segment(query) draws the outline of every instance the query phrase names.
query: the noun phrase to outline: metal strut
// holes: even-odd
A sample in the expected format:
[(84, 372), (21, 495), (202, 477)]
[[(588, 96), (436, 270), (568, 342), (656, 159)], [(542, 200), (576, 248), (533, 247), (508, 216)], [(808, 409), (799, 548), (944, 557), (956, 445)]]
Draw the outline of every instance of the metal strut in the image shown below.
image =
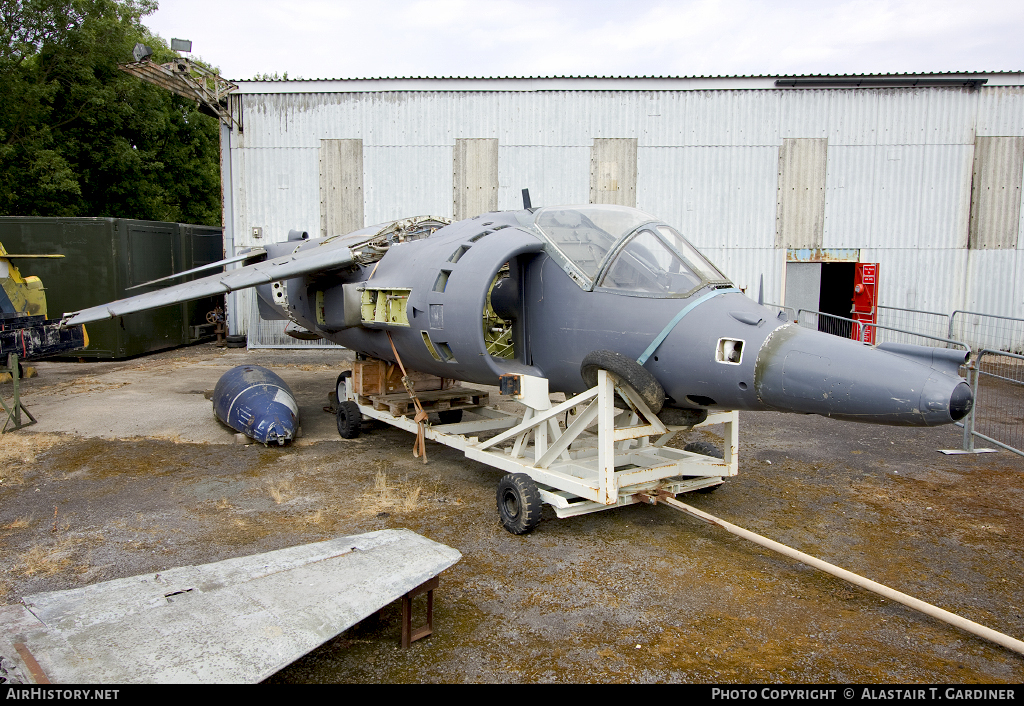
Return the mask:
[[(5, 421), (0, 433), (16, 430), (37, 423), (36, 419), (20, 400), (20, 392), (19, 357), (12, 353), (7, 356), (7, 368), (0, 368), (0, 373), (11, 373), (13, 388), (13, 401), (10, 406), (0, 395), (0, 402), (5, 412)], [(22, 422), (22, 411), (32, 421)], [(8, 427), (13, 421), (13, 426)]]

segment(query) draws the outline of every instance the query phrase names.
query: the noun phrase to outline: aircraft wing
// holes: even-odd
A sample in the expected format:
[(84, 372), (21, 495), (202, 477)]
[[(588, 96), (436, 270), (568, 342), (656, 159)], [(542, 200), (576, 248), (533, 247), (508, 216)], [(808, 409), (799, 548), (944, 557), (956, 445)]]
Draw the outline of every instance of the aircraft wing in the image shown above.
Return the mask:
[(251, 287), (280, 280), (343, 267), (355, 261), (350, 249), (338, 242), (326, 242), (322, 244), (303, 245), (293, 253), (236, 269), (79, 311), (63, 314), (62, 327), (98, 321), (204, 297)]

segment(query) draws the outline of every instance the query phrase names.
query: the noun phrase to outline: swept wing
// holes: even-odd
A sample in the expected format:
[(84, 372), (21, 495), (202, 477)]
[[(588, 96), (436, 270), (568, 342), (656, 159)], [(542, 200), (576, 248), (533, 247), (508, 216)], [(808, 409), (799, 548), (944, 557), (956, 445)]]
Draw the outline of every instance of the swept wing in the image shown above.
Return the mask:
[(307, 241), (297, 247), (292, 253), (247, 266), (147, 293), (78, 311), (64, 314), (61, 325), (67, 326), (98, 321), (204, 297), (234, 291), (289, 278), (341, 268), (353, 263), (354, 259), (350, 249), (338, 241), (328, 241), (321, 243)]

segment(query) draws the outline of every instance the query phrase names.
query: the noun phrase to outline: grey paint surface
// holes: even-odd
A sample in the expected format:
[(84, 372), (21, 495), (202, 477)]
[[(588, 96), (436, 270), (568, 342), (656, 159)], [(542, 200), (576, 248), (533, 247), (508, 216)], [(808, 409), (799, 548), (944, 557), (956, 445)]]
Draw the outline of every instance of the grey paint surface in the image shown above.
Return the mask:
[[(654, 239), (650, 217), (629, 209), (582, 206), (483, 214), (392, 245), (372, 267), (355, 265), (337, 254), (348, 243), (355, 249), (358, 237), (307, 241), (288, 256), (292, 243), (266, 247), (271, 260), (213, 278), (212, 284), (231, 278), (255, 277), (252, 286), (267, 281), (268, 271), (289, 272), (287, 305), (277, 307), (297, 324), (367, 356), (395, 362), (394, 345), (407, 368), (462, 381), (495, 384), (502, 373), (524, 373), (548, 378), (551, 391), (578, 392), (587, 388), (579, 371), (583, 359), (592, 352), (609, 350), (637, 361), (656, 340), (662, 340), (642, 365), (665, 389), (667, 407), (789, 411), (888, 424), (935, 425), (962, 418), (950, 414), (965, 403), (961, 379), (921, 363), (811, 330), (785, 336), (796, 348), (768, 342), (786, 320), (735, 291), (712, 270), (689, 291), (676, 291), (655, 280), (683, 285), (672, 277), (667, 260), (654, 267), (660, 250), (644, 233)], [(405, 298), (408, 323), (367, 320), (346, 328), (348, 316), (329, 315), (336, 328), (326, 329), (313, 298), (345, 304), (346, 298), (334, 296), (344, 286), (383, 289), (384, 295)], [(497, 358), (488, 352), (482, 325), (494, 278), (505, 263), (519, 288), (499, 306), (518, 329), (514, 359)], [(593, 262), (591, 282), (559, 257), (555, 242), (564, 242)], [(633, 285), (604, 284), (605, 274), (621, 261), (634, 273)], [(445, 344), (455, 356), (439, 361), (430, 353), (425, 336), (436, 346)], [(559, 241), (533, 223), (535, 218), (555, 229)], [(743, 351), (736, 360), (727, 360), (726, 348)], [(110, 306), (115, 313), (133, 305), (129, 302)], [(603, 231), (590, 217), (616, 232)]]
[(1021, 188), (1024, 166), (1024, 137), (979, 137), (975, 141), (969, 239), (969, 247), (973, 249), (1012, 249), (1017, 247), (1020, 226)]
[(363, 144), (361, 139), (321, 139), (319, 151), (320, 174), (321, 236), (328, 236), (349, 233), (364, 226), (363, 170)]
[(498, 208), (498, 138), (460, 138), (455, 141), (453, 153), (453, 210), (455, 221), (469, 218)]
[(828, 142), (828, 138), (785, 138), (779, 151), (776, 247), (795, 248), (822, 248), (825, 208), (825, 193)]
[(114, 580), (77, 589), (29, 595), (22, 600), (35, 619), (24, 616), (5, 624), (7, 641), (25, 643), (52, 683), (256, 683), (458, 562), (460, 552), (404, 529), (379, 531), (196, 566), (178, 567), (162, 572)]

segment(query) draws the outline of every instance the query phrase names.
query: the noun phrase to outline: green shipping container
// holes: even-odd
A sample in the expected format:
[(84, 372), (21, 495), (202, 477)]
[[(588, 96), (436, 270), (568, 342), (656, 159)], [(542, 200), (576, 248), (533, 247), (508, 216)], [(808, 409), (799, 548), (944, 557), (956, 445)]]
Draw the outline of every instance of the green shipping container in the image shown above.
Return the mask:
[[(111, 218), (45, 218), (0, 216), (0, 241), (8, 252), (20, 254), (63, 254), (63, 259), (28, 260), (18, 264), (22, 274), (39, 276), (45, 288), (49, 318), (168, 286), (191, 278), (183, 278), (127, 291), (127, 288), (222, 259), (222, 229), (217, 227)], [(213, 332), (206, 319), (208, 312), (223, 304), (223, 297), (210, 297), (194, 302), (173, 305), (87, 325), (90, 347), (72, 354), (76, 357), (104, 359), (124, 358), (195, 342)], [(199, 277), (213, 273), (204, 271)]]

